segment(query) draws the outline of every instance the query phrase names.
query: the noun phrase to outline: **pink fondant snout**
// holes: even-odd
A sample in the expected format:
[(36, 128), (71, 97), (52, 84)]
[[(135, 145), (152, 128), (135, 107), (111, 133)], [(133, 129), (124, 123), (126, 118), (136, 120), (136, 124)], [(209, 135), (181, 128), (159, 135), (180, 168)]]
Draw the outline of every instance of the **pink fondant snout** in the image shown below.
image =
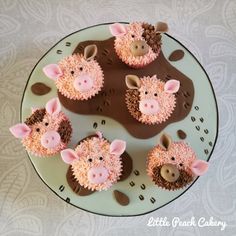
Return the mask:
[(107, 169), (105, 167), (101, 166), (99, 167), (92, 167), (88, 172), (88, 180), (93, 184), (99, 184), (104, 183), (107, 179), (109, 174)]
[(159, 109), (160, 109), (159, 104), (157, 101), (158, 100), (152, 99), (144, 99), (140, 101), (139, 108), (142, 113), (146, 115), (154, 115), (158, 113)]
[(93, 80), (90, 76), (86, 75), (82, 75), (80, 76), (75, 79), (73, 84), (75, 89), (80, 92), (85, 92), (91, 89), (93, 85)]
[(41, 143), (43, 147), (48, 148), (54, 148), (60, 144), (61, 140), (59, 133), (55, 131), (48, 131), (42, 135), (41, 139)]

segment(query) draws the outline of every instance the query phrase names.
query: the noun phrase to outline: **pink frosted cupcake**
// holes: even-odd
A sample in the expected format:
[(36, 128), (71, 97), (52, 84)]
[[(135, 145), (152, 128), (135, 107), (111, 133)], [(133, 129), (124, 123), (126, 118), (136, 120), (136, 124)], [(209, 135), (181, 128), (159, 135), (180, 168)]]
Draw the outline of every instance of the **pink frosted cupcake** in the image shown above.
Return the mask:
[(184, 187), (191, 183), (197, 175), (198, 176), (202, 175), (207, 171), (208, 167), (208, 163), (201, 160), (197, 160), (196, 154), (194, 152), (185, 142), (181, 141), (177, 142), (173, 142), (169, 136), (164, 134), (160, 139), (160, 143), (151, 150), (148, 155), (147, 162), (147, 174), (157, 186), (169, 190), (176, 190)]
[(176, 102), (175, 93), (179, 90), (180, 82), (176, 80), (170, 80), (165, 83), (158, 79), (157, 79), (156, 75), (149, 77), (150, 76), (140, 78), (135, 75), (126, 75), (126, 84), (128, 88), (126, 92), (126, 104), (129, 111), (132, 116), (139, 121), (146, 124), (159, 124), (165, 121), (170, 117), (174, 110)]
[(59, 152), (67, 147), (67, 145), (71, 138), (72, 128), (69, 120), (66, 116), (61, 110), (61, 106), (59, 102), (58, 98), (54, 98), (48, 101), (45, 108), (33, 109), (30, 117), (28, 117), (24, 123), (20, 123), (15, 125), (10, 128), (10, 132), (17, 138), (22, 139), (22, 143), (26, 150), (32, 153), (37, 156), (51, 156)]
[(84, 50), (84, 55), (75, 54), (64, 58), (57, 64), (49, 64), (43, 68), (45, 75), (54, 80), (57, 88), (61, 94), (70, 99), (75, 100), (85, 100), (89, 99), (97, 94), (101, 89), (103, 85), (104, 81), (104, 77), (103, 72), (99, 64), (94, 58), (97, 53), (97, 45), (87, 45)]
[(122, 172), (122, 163), (120, 157), (125, 150), (126, 146), (125, 142), (121, 140), (114, 140), (111, 144), (105, 139), (102, 136), (100, 132), (97, 132), (98, 136), (89, 137), (81, 141), (75, 149), (76, 150), (68, 149), (61, 151), (61, 154), (63, 161), (71, 165), (74, 177), (78, 182), (83, 187), (93, 191), (97, 190), (99, 191), (106, 190), (119, 180)]
[(115, 49), (118, 56), (122, 61), (131, 67), (136, 68), (141, 68), (149, 64), (157, 58), (160, 52), (161, 48), (161, 33), (167, 32), (168, 28), (167, 24), (162, 22), (158, 22), (155, 27), (149, 24), (140, 22), (135, 22), (128, 25), (123, 25), (119, 23), (116, 23), (109, 26), (111, 34), (116, 37), (115, 40)]

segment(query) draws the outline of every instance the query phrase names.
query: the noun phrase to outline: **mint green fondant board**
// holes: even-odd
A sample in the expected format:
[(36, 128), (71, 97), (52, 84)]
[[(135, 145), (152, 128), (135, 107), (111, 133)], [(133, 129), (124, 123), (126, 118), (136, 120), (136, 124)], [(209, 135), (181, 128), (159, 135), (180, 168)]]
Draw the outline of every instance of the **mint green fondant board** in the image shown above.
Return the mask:
[[(77, 207), (98, 214), (114, 216), (133, 216), (147, 213), (159, 208), (175, 199), (185, 192), (188, 188), (175, 191), (170, 191), (159, 188), (153, 184), (146, 174), (145, 166), (147, 153), (159, 140), (160, 134), (152, 138), (144, 140), (132, 137), (121, 124), (114, 120), (106, 117), (94, 115), (77, 115), (63, 108), (62, 109), (71, 120), (73, 128), (73, 135), (69, 147), (74, 148), (77, 142), (81, 139), (93, 133), (97, 130), (101, 130), (106, 138), (110, 140), (121, 138), (127, 140), (127, 151), (133, 159), (133, 171), (129, 178), (112, 186), (109, 190), (95, 193), (91, 195), (83, 197), (76, 195), (71, 189), (67, 183), (66, 176), (68, 165), (61, 160), (60, 155), (48, 158), (40, 158), (28, 153), (30, 159), (38, 174), (48, 187), (64, 200)], [(216, 141), (218, 128), (218, 115), (216, 102), (213, 90), (209, 80), (203, 69), (190, 52), (174, 39), (167, 35), (163, 35), (163, 42), (162, 49), (166, 59), (174, 50), (181, 49), (185, 52), (184, 59), (174, 62), (169, 62), (175, 67), (190, 78), (193, 82), (195, 90), (195, 95), (192, 108), (188, 116), (182, 121), (171, 124), (164, 129), (164, 132), (170, 134), (175, 141), (180, 140), (177, 135), (177, 130), (182, 129), (187, 135), (186, 141), (194, 149), (199, 159), (209, 160)], [(33, 70), (26, 86), (22, 102), (22, 121), (31, 114), (31, 107), (44, 107), (47, 101), (52, 98), (57, 96), (57, 91), (53, 81), (47, 78), (41, 69), (46, 65), (52, 63), (56, 63), (64, 57), (71, 54), (79, 42), (87, 40), (104, 40), (111, 37), (108, 26), (110, 24), (103, 24), (84, 29), (67, 36), (46, 53)], [(42, 82), (53, 89), (47, 94), (42, 96), (34, 95), (31, 91), (31, 85), (37, 82)], [(119, 205), (112, 194), (115, 189), (124, 193), (130, 198), (130, 203), (126, 206)], [(98, 125), (96, 130), (92, 127), (95, 121)], [(139, 175), (134, 174), (134, 170), (139, 170)], [(147, 187), (144, 189), (140, 188), (143, 183)], [(136, 184), (132, 187), (130, 183), (132, 180)], [(57, 54), (57, 50), (62, 50), (61, 54)], [(105, 126), (100, 122), (106, 120)], [(140, 194), (144, 199), (140, 201)], [(202, 136), (205, 141), (200, 141)], [(70, 46), (65, 42), (71, 42)], [(195, 129), (198, 125), (200, 130)]]

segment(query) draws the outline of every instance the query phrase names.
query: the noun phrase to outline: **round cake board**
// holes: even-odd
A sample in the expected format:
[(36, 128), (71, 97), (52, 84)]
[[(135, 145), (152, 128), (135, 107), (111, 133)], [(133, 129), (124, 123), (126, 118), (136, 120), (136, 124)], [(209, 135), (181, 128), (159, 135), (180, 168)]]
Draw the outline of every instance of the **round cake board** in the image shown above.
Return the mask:
[[(205, 160), (209, 160), (211, 156), (216, 142), (218, 131), (218, 113), (216, 100), (212, 86), (208, 76), (203, 68), (191, 52), (175, 39), (167, 34), (163, 34), (162, 41), (162, 50), (166, 59), (174, 51), (180, 49), (184, 51), (184, 56), (182, 60), (169, 62), (175, 67), (193, 81), (195, 92), (192, 108), (190, 112), (186, 118), (178, 122), (170, 124), (160, 134), (148, 139), (138, 139), (131, 136), (121, 124), (114, 120), (104, 116), (90, 115), (81, 115), (70, 112), (63, 107), (62, 109), (70, 119), (73, 127), (73, 134), (69, 147), (73, 149), (78, 141), (98, 130), (103, 132), (105, 137), (111, 141), (114, 139), (121, 138), (127, 141), (127, 151), (132, 158), (133, 162), (133, 170), (130, 176), (125, 181), (119, 182), (114, 185), (107, 191), (96, 192), (88, 196), (79, 196), (73, 192), (66, 180), (66, 173), (68, 169), (68, 165), (63, 162), (59, 154), (52, 157), (40, 158), (28, 153), (29, 158), (42, 181), (58, 196), (62, 199), (76, 207), (96, 214), (112, 216), (133, 216), (145, 214), (160, 208), (176, 199), (189, 189), (193, 183), (187, 187), (176, 191), (169, 191), (156, 187), (146, 174), (146, 157), (149, 150), (158, 143), (160, 136), (163, 132), (168, 133), (174, 141), (180, 140), (177, 134), (177, 130), (183, 130), (187, 135), (185, 140), (195, 151), (199, 159)], [(108, 26), (112, 23), (107, 23), (83, 29), (73, 33), (65, 37), (52, 47), (39, 61), (33, 69), (26, 85), (21, 104), (21, 120), (22, 122), (30, 115), (32, 107), (44, 107), (47, 101), (57, 96), (57, 92), (54, 82), (46, 77), (41, 69), (48, 64), (56, 63), (64, 57), (72, 54), (79, 42), (90, 40), (104, 40), (111, 37)], [(50, 92), (41, 96), (32, 93), (31, 86), (38, 82), (44, 83), (51, 88)], [(113, 190), (118, 190), (126, 194), (130, 198), (130, 203), (126, 206), (121, 206), (115, 199), (113, 195)], [(201, 178), (207, 178), (207, 173), (206, 175)]]

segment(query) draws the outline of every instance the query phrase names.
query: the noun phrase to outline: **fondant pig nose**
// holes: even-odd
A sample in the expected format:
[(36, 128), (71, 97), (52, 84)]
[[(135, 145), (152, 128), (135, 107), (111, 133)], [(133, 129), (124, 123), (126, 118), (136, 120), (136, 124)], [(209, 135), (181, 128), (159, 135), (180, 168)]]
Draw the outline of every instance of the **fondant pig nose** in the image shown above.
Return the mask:
[(161, 169), (160, 173), (161, 175), (166, 181), (171, 182), (175, 182), (179, 177), (180, 173), (178, 169), (175, 165), (169, 164), (164, 164)]
[(48, 131), (42, 135), (41, 139), (41, 143), (43, 147), (48, 148), (54, 148), (59, 145), (59, 144), (61, 140), (59, 133), (55, 131)]
[(142, 56), (148, 53), (149, 49), (149, 47), (145, 41), (141, 40), (136, 40), (132, 42), (130, 46), (130, 49), (133, 56)]
[(91, 89), (93, 85), (93, 81), (91, 77), (87, 75), (82, 75), (78, 77), (74, 80), (73, 85), (76, 90), (80, 92), (85, 92)]
[(154, 115), (158, 113), (159, 109), (159, 103), (154, 99), (144, 99), (140, 101), (139, 108), (142, 113), (146, 115)]
[(92, 167), (88, 172), (88, 180), (93, 184), (99, 184), (103, 183), (107, 180), (109, 173), (108, 175), (108, 170), (104, 167)]

